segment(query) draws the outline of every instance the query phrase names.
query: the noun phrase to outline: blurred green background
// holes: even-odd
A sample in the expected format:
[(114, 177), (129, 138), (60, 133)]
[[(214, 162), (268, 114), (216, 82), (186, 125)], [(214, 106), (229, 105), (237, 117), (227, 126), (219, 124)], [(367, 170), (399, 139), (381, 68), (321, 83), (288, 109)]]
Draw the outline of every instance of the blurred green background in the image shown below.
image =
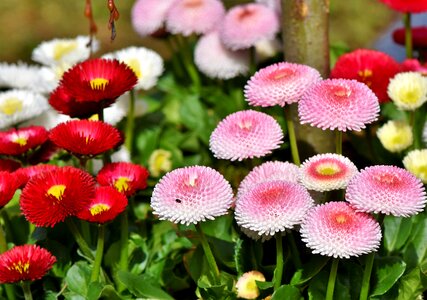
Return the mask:
[[(14, 62), (19, 60), (31, 62), (31, 50), (41, 42), (55, 38), (73, 37), (88, 34), (88, 21), (83, 15), (85, 0), (0, 0), (0, 61)], [(330, 36), (332, 43), (344, 44), (353, 49), (359, 47), (368, 47), (381, 34), (391, 21), (397, 17), (394, 13), (376, 0), (331, 0)], [(121, 15), (117, 23), (117, 39), (111, 44), (110, 35), (107, 25), (109, 14), (106, 0), (92, 0), (95, 20), (98, 26), (98, 32), (97, 36), (101, 44), (101, 53), (119, 49), (130, 45), (147, 46), (163, 53), (163, 45), (161, 41), (151, 38), (141, 38), (134, 32), (130, 23), (130, 12), (135, 0), (119, 0), (115, 1)], [(249, 2), (236, 0), (225, 0), (225, 4), (229, 6), (239, 2)]]

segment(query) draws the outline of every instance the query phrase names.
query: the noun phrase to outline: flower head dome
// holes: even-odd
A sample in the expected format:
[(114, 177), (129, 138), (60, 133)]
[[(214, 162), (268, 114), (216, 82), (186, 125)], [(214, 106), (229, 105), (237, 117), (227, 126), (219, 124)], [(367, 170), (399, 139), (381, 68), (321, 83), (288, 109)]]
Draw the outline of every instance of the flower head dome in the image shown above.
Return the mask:
[(391, 8), (397, 11), (404, 13), (418, 13), (422, 12), (427, 11), (427, 0), (379, 0), (384, 3)]
[(190, 224), (196, 224), (207, 219), (211, 219), (226, 214), (233, 201), (233, 194), (231, 186), (220, 173), (210, 167), (200, 166), (194, 166), (176, 169), (166, 174), (157, 184), (154, 189), (151, 200), (151, 205), (154, 214), (159, 216), (160, 219), (168, 220), (175, 223)]
[(259, 70), (249, 80), (244, 89), (245, 97), (249, 104), (255, 106), (269, 106), (290, 104), (298, 101), (305, 91), (315, 82), (321, 80), (320, 73), (315, 69), (305, 65), (284, 62), (280, 62), (269, 66)]
[(58, 125), (50, 131), (49, 138), (55, 145), (76, 155), (96, 156), (97, 155), (114, 148), (121, 142), (122, 138), (119, 131), (114, 127), (101, 121), (79, 120), (72, 120)]
[(262, 4), (254, 3), (248, 3), (250, 4), (237, 5), (229, 10), (220, 26), (220, 38), (227, 47), (233, 50), (247, 49), (255, 45), (258, 41), (266, 39), (273, 39), (280, 27), (278, 16), (273, 10)]
[(331, 72), (331, 78), (335, 78), (354, 79), (367, 85), (376, 95), (381, 103), (389, 101), (387, 93), (387, 87), (391, 78), (395, 76), (399, 71), (399, 64), (390, 56), (380, 51), (365, 49), (358, 49), (340, 56)]
[(423, 76), (418, 72), (404, 72), (398, 74), (392, 78), (389, 84), (388, 89), (388, 94), (397, 107), (404, 110), (414, 110), (418, 108), (427, 101), (427, 78)]
[(22, 189), (23, 189), (29, 180), (34, 176), (39, 174), (43, 172), (51, 171), (55, 171), (59, 167), (55, 165), (45, 164), (37, 164), (39, 165), (35, 165), (21, 168), (15, 171), (14, 174), (16, 177), (18, 182), (18, 186)]
[(32, 281), (40, 279), (50, 270), (56, 261), (56, 258), (47, 250), (35, 245), (23, 245), (21, 246), (16, 246), (0, 255), (0, 283), (4, 284), (7, 283), (17, 283), (21, 281)]
[(126, 209), (128, 202), (126, 196), (119, 192), (115, 189), (111, 187), (107, 186), (96, 187), (94, 199), (92, 197), (90, 204), (84, 209), (80, 211), (77, 215), (78, 218), (91, 222), (96, 223), (102, 224), (113, 220), (121, 213)]
[(216, 28), (219, 23), (223, 18), (225, 14), (225, 9), (221, 0), (175, 0), (168, 11), (166, 18), (166, 26), (168, 31), (174, 34), (181, 34), (184, 36), (188, 36), (194, 33), (199, 34), (205, 34)]
[(305, 160), (300, 168), (301, 183), (308, 189), (322, 192), (340, 189), (344, 189), (352, 177), (358, 172), (357, 168), (348, 158), (338, 154), (330, 153), (325, 154), (319, 154)]
[(400, 217), (405, 217), (416, 214), (422, 211), (427, 201), (425, 190), (421, 181), (409, 172), (404, 169), (394, 166), (378, 165), (369, 167), (363, 170), (350, 181), (346, 191), (346, 200), (351, 203), (356, 210), (365, 212), (389, 214)]
[(31, 65), (21, 62), (14, 64), (0, 63), (0, 87), (13, 88), (18, 89), (33, 90), (39, 92), (37, 84), (39, 80), (38, 77), (41, 70), (40, 66)]
[(283, 133), (280, 126), (274, 118), (264, 113), (251, 110), (246, 110), (231, 114), (221, 121), (212, 133), (210, 139), (210, 148), (215, 157), (222, 159), (236, 160), (240, 161), (247, 158), (261, 157), (270, 153), (282, 143)]
[(127, 162), (116, 162), (114, 163), (106, 164), (99, 172), (96, 179), (99, 184), (103, 186), (111, 186), (120, 192), (128, 196), (135, 194), (137, 190), (141, 190), (147, 188), (147, 179), (149, 175), (148, 171), (143, 167), (136, 164), (131, 163)]
[(10, 173), (6, 171), (0, 171), (0, 209), (6, 205), (12, 198), (14, 196), (15, 192), (18, 188), (19, 183), (15, 175)]
[(14, 128), (6, 131), (0, 132), (0, 155), (21, 155), (40, 146), (47, 141), (48, 137), (48, 133), (44, 127), (38, 126), (31, 126), (23, 128), (17, 129)]
[(263, 282), (267, 281), (266, 280), (264, 276), (261, 272), (257, 271), (251, 271), (243, 274), (239, 277), (236, 284), (237, 296), (238, 298), (249, 299), (256, 299), (260, 294), (259, 288), (258, 287), (256, 283), (256, 281)]
[(411, 146), (413, 142), (413, 134), (411, 126), (407, 122), (403, 121), (390, 120), (382, 126), (377, 130), (376, 134), (384, 148), (391, 152), (400, 152)]
[(144, 37), (155, 33), (163, 28), (164, 23), (166, 19), (167, 12), (175, 0), (164, 0), (160, 1), (156, 0), (137, 0), (134, 4), (132, 8), (131, 15), (131, 21), (134, 29), (140, 36)]
[(291, 229), (296, 225), (300, 224), (308, 210), (313, 204), (313, 200), (307, 190), (302, 186), (295, 183), (283, 181), (270, 181), (259, 183), (236, 200), (235, 217), (238, 225), (244, 228), (257, 232), (260, 236), (264, 235), (271, 236), (278, 232), (282, 232), (287, 229)]
[(28, 182), (22, 192), (20, 198), (20, 207), (26, 219), (37, 226), (52, 227), (58, 223), (63, 221), (66, 217), (75, 215), (89, 204), (91, 199), (94, 197), (95, 187), (94, 179), (87, 173), (79, 169), (72, 167), (62, 167), (51, 171), (43, 172), (32, 177)]
[(313, 253), (338, 258), (349, 258), (352, 256), (357, 256), (378, 250), (382, 236), (380, 227), (377, 221), (371, 215), (361, 212), (356, 212), (347, 202), (330, 202), (325, 204), (314, 207), (308, 212), (304, 222), (301, 225), (300, 232), (303, 240), (312, 251)]
[(10, 159), (0, 159), (0, 171), (5, 171), (10, 173), (15, 171), (21, 167), (21, 163), (20, 163), (17, 161)]
[(295, 183), (299, 183), (299, 167), (296, 165), (288, 162), (274, 161), (268, 161), (256, 167), (251, 171), (248, 174), (241, 182), (238, 189), (237, 198), (241, 197), (243, 195), (258, 184), (269, 181), (274, 181), (281, 180)]
[[(249, 70), (249, 52), (246, 50), (233, 51), (226, 48), (219, 39), (219, 33), (216, 31), (212, 31), (199, 39), (195, 47), (194, 54), (194, 58), (196, 66), (202, 73), (211, 78), (228, 79), (246, 74)], [(215, 64), (211, 62), (215, 60)]]
[(171, 171), (172, 167), (172, 152), (167, 150), (161, 149), (155, 149), (151, 154), (148, 160), (148, 168), (151, 176), (155, 177), (159, 177), (162, 173)]
[(380, 110), (378, 99), (375, 95), (366, 85), (355, 80), (339, 79), (328, 79), (313, 84), (307, 91), (299, 102), (298, 112), (302, 124), (308, 123), (312, 126), (320, 128), (324, 130), (326, 129), (343, 131), (352, 130), (358, 131), (365, 128), (365, 124), (369, 124), (377, 119)]
[(423, 183), (427, 183), (427, 149), (424, 149), (420, 150), (413, 150), (407, 153), (403, 160), (403, 164), (405, 168), (406, 169), (411, 173), (421, 180)]

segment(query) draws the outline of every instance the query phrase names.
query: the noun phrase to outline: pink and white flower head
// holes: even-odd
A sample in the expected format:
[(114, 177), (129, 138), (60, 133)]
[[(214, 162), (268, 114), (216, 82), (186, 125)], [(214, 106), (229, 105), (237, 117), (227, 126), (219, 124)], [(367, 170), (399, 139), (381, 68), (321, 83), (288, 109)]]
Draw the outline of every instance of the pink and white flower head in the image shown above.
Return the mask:
[(132, 8), (131, 15), (131, 19), (132, 25), (134, 29), (140, 36), (144, 37), (155, 33), (163, 28), (167, 13), (169, 9), (175, 0), (137, 0)]
[(338, 154), (330, 153), (325, 154), (319, 154), (307, 159), (301, 166), (300, 169), (301, 182), (307, 189), (322, 192), (340, 189), (344, 189), (352, 177), (358, 172), (357, 168), (348, 158)]
[(282, 106), (293, 103), (298, 101), (306, 90), (314, 83), (321, 80), (320, 73), (315, 69), (305, 65), (285, 62), (280, 62), (261, 69), (254, 74), (247, 83), (244, 89), (245, 99), (253, 106), (260, 106), (264, 107), (278, 105)]
[(202, 73), (211, 78), (228, 79), (236, 77), (240, 75), (245, 75), (249, 70), (249, 51), (245, 50), (233, 51), (226, 48), (221, 42), (217, 31), (213, 31), (200, 38), (195, 46), (194, 55), (195, 64)]
[(424, 209), (427, 201), (425, 189), (421, 181), (405, 169), (389, 165), (378, 165), (365, 168), (350, 181), (346, 191), (346, 200), (353, 205), (356, 210), (371, 213), (379, 213), (401, 217), (407, 217), (416, 214)]
[(194, 33), (197, 34), (205, 34), (216, 28), (218, 24), (223, 18), (225, 14), (225, 9), (221, 1), (217, 0), (176, 0), (167, 12), (166, 21), (166, 26), (169, 32), (176, 34), (181, 34), (185, 36), (188, 36)]
[(373, 217), (368, 214), (354, 210), (347, 202), (330, 202), (325, 204), (314, 207), (308, 212), (304, 222), (301, 225), (300, 232), (303, 240), (314, 254), (319, 254), (336, 258), (349, 258), (352, 256), (357, 256), (378, 250), (382, 236), (380, 227), (378, 223)]
[(262, 4), (254, 3), (248, 3), (250, 4), (238, 5), (229, 10), (220, 26), (220, 38), (227, 47), (233, 50), (247, 49), (254, 45), (259, 41), (265, 39), (273, 39), (278, 32), (280, 27), (278, 16), (273, 10)]
[(216, 158), (240, 161), (244, 159), (264, 156), (270, 153), (274, 149), (279, 148), (279, 145), (282, 143), (283, 133), (279, 124), (274, 118), (264, 113), (251, 110), (244, 110), (229, 115), (219, 123), (211, 135), (210, 140), (210, 148)]
[(244, 228), (257, 232), (259, 236), (271, 236), (278, 232), (282, 232), (287, 229), (291, 229), (296, 225), (300, 224), (307, 212), (313, 205), (313, 200), (307, 190), (302, 186), (295, 183), (283, 181), (269, 181), (260, 183), (237, 199), (235, 210), (235, 217), (238, 225)]
[(296, 165), (288, 162), (274, 161), (268, 161), (254, 168), (242, 181), (239, 186), (237, 194), (237, 199), (243, 195), (258, 184), (269, 181), (285, 181), (295, 183), (299, 183), (299, 167)]
[(312, 126), (320, 128), (324, 130), (326, 129), (343, 131), (352, 130), (359, 131), (365, 127), (365, 124), (369, 124), (377, 119), (380, 109), (378, 99), (368, 86), (355, 80), (341, 79), (328, 79), (313, 84), (302, 97), (299, 103), (299, 116), (302, 124), (308, 123)]
[(196, 224), (207, 219), (211, 220), (218, 216), (226, 214), (233, 201), (233, 194), (231, 186), (220, 173), (210, 167), (200, 166), (193, 166), (176, 169), (166, 174), (156, 185), (153, 192), (151, 200), (151, 205), (154, 214), (159, 216), (160, 219), (183, 224)]

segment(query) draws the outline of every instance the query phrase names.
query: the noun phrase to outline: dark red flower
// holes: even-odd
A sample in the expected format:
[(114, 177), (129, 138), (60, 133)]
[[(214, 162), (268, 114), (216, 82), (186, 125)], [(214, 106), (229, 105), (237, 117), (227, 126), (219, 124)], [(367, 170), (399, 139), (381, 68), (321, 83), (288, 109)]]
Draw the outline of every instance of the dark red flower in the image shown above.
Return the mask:
[(47, 250), (35, 245), (23, 245), (21, 246), (16, 246), (0, 255), (0, 283), (4, 284), (7, 283), (14, 283), (22, 281), (32, 281), (40, 279), (51, 269), (56, 260), (56, 258)]
[(95, 156), (116, 147), (122, 140), (120, 132), (116, 128), (111, 125), (101, 121), (79, 120), (72, 120), (60, 124), (51, 130), (49, 137), (52, 142), (59, 147), (64, 149), (76, 155)]
[(48, 138), (48, 132), (44, 127), (40, 126), (30, 126), (24, 128), (16, 129), (14, 128), (4, 132), (0, 132), (0, 154), (5, 155), (20, 155), (43, 144)]
[(38, 165), (37, 165), (21, 168), (15, 171), (14, 174), (18, 183), (19, 188), (24, 188), (27, 183), (31, 178), (32, 177), (46, 171), (54, 171), (59, 168), (59, 167), (55, 165), (44, 164), (40, 164)]
[(128, 201), (125, 195), (119, 192), (112, 187), (108, 186), (103, 186), (97, 188), (95, 192), (95, 196), (87, 207), (79, 212), (77, 216), (79, 218), (91, 222), (100, 223), (102, 224), (113, 220), (118, 215), (126, 209)]
[(367, 49), (359, 49), (343, 55), (339, 58), (331, 72), (331, 78), (335, 78), (354, 79), (369, 86), (376, 95), (381, 103), (389, 101), (387, 93), (387, 89), (389, 81), (395, 74), (399, 72), (399, 65), (391, 56), (379, 51)]
[(145, 168), (139, 165), (131, 163), (125, 162), (117, 162), (105, 165), (99, 172), (96, 179), (100, 185), (107, 186), (111, 186), (127, 196), (133, 195), (137, 190), (141, 190), (147, 187), (147, 180), (149, 173)]
[(59, 222), (63, 221), (66, 217), (75, 215), (89, 204), (94, 195), (95, 189), (95, 182), (91, 175), (79, 169), (72, 167), (58, 167), (57, 169), (41, 173), (34, 176), (29, 180), (22, 192), (20, 199), (20, 207), (26, 219), (37, 226), (53, 226)]
[(14, 160), (10, 159), (0, 159), (0, 171), (2, 171), (13, 172), (21, 167), (21, 164), (18, 162)]
[(91, 59), (75, 65), (64, 74), (61, 80), (61, 84), (67, 91), (70, 96), (78, 101), (92, 101), (96, 102), (103, 101), (112, 101), (127, 91), (131, 90), (137, 82), (138, 78), (129, 66), (117, 60), (103, 59)]
[[(421, 26), (417, 27), (414, 27), (411, 29), (412, 33), (412, 39), (413, 47), (416, 49), (426, 49), (427, 47), (427, 26)], [(393, 33), (393, 39), (396, 43), (401, 45), (405, 45), (405, 28), (397, 28)]]
[(18, 187), (18, 182), (16, 176), (12, 173), (10, 173), (6, 171), (0, 171), (0, 209), (6, 205), (13, 197)]
[(427, 11), (427, 0), (379, 0), (384, 3), (392, 9), (403, 13), (418, 13), (422, 12)]

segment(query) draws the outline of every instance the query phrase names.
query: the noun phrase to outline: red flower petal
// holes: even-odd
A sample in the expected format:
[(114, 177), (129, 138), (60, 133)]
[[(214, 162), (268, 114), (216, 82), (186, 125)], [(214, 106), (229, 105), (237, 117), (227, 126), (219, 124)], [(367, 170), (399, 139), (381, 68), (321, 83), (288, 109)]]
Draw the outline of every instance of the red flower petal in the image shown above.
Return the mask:
[(48, 133), (44, 127), (38, 126), (30, 126), (25, 128), (15, 129), (11, 129), (7, 131), (0, 132), (0, 154), (7, 155), (20, 155), (43, 144), (48, 138)]

